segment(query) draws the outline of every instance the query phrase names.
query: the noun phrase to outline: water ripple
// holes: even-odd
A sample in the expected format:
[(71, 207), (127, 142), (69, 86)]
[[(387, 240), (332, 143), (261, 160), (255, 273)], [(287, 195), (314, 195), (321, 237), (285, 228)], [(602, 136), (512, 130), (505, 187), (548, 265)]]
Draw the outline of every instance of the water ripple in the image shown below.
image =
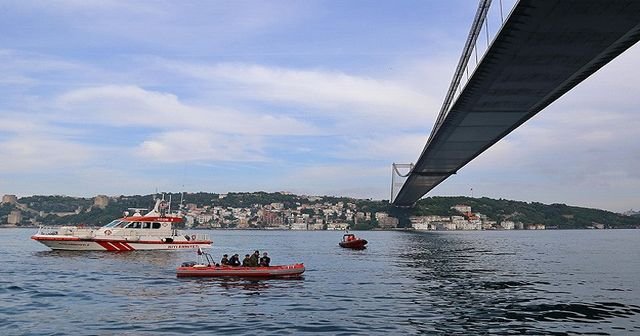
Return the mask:
[(341, 234), (328, 232), (269, 232), (215, 231), (210, 233), (216, 240), (215, 255), (266, 249), (277, 263), (305, 262), (308, 270), (302, 278), (289, 280), (205, 279), (175, 278), (175, 267), (194, 256), (186, 252), (87, 253), (50, 251), (29, 239), (29, 230), (2, 230), (9, 244), (0, 247), (0, 335), (42, 335), (95, 334), (151, 335), (166, 334), (296, 335), (305, 334), (354, 335), (395, 334), (468, 335), (472, 334), (591, 335), (640, 334), (640, 264), (637, 259), (639, 231), (576, 232), (519, 232), (417, 233), (371, 232), (361, 233), (371, 242), (368, 250), (352, 251), (336, 247)]

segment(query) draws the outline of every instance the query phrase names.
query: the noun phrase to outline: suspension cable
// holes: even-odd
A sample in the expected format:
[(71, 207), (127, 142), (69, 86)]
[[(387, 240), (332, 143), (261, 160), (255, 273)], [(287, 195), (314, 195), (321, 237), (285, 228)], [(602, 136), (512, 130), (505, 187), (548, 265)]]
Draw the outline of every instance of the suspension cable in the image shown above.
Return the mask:
[(466, 66), (473, 50), (487, 15), (492, 0), (480, 0), (479, 6), (464, 48), (453, 78), (437, 119), (431, 134), (430, 139), (435, 134), (445, 117), (453, 100), (455, 93), (458, 88)]

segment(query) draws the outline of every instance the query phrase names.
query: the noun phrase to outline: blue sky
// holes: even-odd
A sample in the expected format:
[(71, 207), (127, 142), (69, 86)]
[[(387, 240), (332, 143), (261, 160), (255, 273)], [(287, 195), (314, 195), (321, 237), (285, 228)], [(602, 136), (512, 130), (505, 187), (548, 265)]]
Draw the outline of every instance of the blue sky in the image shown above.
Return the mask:
[[(476, 1), (103, 1), (62, 0), (58, 1), (7, 1), (0, 3), (0, 116), (0, 194), (62, 194), (76, 196), (146, 194), (158, 190), (226, 192), (233, 191), (289, 191), (302, 194), (339, 195), (379, 199), (388, 199), (391, 162), (415, 162), (427, 139), (455, 67), (477, 7)], [(439, 186), (429, 195), (469, 195), (472, 187), (476, 196), (562, 203), (620, 211), (640, 207), (640, 145), (638, 127), (640, 48), (635, 46)], [(503, 1), (508, 8), (514, 1)]]

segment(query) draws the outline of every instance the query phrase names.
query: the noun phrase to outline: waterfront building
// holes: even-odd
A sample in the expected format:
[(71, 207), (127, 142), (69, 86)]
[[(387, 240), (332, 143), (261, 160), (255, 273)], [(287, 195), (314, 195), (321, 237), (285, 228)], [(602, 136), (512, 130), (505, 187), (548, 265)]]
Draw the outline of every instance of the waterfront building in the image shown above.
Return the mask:
[(436, 230), (437, 228), (435, 223), (429, 222), (419, 222), (415, 223), (412, 223), (412, 227), (416, 230), (428, 231), (429, 230)]
[(501, 227), (506, 230), (514, 230), (515, 228), (515, 223), (512, 221), (502, 221), (500, 224)]
[(397, 228), (399, 221), (398, 219), (394, 217), (387, 216), (382, 218), (381, 218), (378, 223), (380, 228), (383, 229), (390, 229)]
[(16, 225), (21, 223), (22, 221), (22, 216), (21, 211), (17, 210), (14, 210), (10, 212), (7, 218), (7, 223), (11, 225)]
[(529, 224), (525, 226), (525, 229), (530, 230), (545, 230), (546, 228), (544, 224)]
[(242, 217), (238, 217), (238, 223), (237, 227), (240, 228), (248, 228), (249, 226), (249, 220), (247, 217), (243, 216)]
[(345, 223), (328, 223), (327, 226), (327, 230), (346, 230), (349, 226), (349, 224)]
[(482, 219), (482, 229), (484, 230), (488, 230), (493, 229), (497, 227), (497, 222), (495, 221), (490, 220), (486, 219)]
[(375, 219), (379, 221), (389, 216), (388, 215), (388, 214), (384, 212), (376, 212), (375, 215)]
[(324, 228), (324, 224), (320, 223), (315, 223), (313, 224), (309, 224), (308, 227), (309, 230), (323, 230)]
[(307, 224), (303, 222), (296, 222), (291, 224), (291, 230), (307, 230)]
[(201, 224), (204, 224), (209, 222), (213, 220), (213, 215), (207, 214), (201, 214), (196, 217), (196, 221)]
[(417, 230), (437, 230), (437, 222), (449, 222), (450, 218), (448, 217), (431, 215), (429, 216), (413, 216), (409, 218), (410, 221), (413, 228)]
[(263, 211), (262, 214), (262, 220), (261, 218), (262, 223), (269, 227), (278, 227), (284, 223), (283, 219), (279, 212), (269, 211)]
[(439, 230), (456, 230), (457, 228), (457, 224), (451, 221), (443, 221), (441, 222), (437, 222), (436, 225), (436, 229)]

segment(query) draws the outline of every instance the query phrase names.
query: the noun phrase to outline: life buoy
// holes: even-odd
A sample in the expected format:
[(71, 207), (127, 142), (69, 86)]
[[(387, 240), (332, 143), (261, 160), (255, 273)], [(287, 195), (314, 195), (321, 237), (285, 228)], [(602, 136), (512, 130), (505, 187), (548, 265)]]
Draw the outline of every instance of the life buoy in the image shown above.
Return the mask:
[(112, 231), (110, 230), (105, 230), (104, 234), (107, 235), (111, 235), (112, 233)]
[(192, 235), (191, 238), (192, 240), (196, 240), (196, 235)]

